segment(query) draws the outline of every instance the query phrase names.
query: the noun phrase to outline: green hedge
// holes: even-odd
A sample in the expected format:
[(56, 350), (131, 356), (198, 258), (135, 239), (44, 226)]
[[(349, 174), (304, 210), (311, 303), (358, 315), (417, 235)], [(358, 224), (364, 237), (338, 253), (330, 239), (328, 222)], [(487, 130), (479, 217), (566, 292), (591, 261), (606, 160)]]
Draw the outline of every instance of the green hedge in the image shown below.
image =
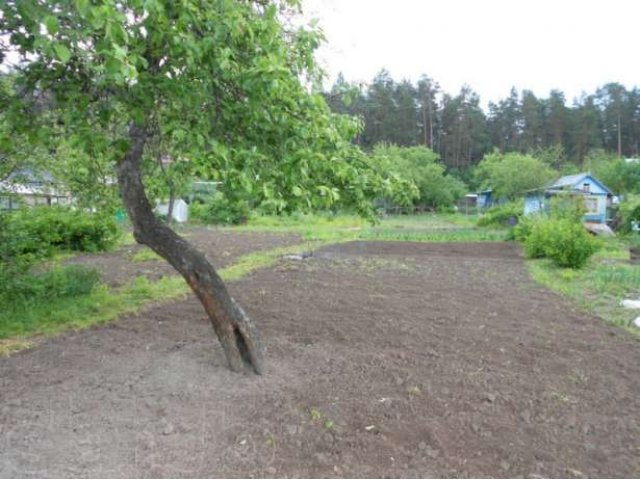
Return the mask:
[(86, 251), (91, 252), (107, 250), (114, 245), (121, 233), (113, 217), (60, 207), (49, 206), (23, 209), (17, 212), (4, 215), (1, 221), (2, 231), (0, 235), (0, 259), (14, 259), (20, 257), (30, 256), (36, 259), (47, 258), (56, 250)]

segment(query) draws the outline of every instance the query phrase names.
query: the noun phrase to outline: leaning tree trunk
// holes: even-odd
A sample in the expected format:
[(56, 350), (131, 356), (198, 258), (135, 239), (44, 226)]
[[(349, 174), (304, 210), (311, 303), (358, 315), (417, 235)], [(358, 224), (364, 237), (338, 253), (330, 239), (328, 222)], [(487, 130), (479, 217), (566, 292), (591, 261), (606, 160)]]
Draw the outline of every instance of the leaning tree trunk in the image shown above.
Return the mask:
[(140, 164), (148, 134), (143, 126), (131, 125), (129, 129), (130, 143), (129, 150), (119, 162), (117, 168), (118, 181), (123, 201), (132, 222), (136, 241), (146, 245), (172, 265), (185, 279), (203, 306), (222, 345), (230, 370), (241, 371), (248, 365), (259, 375), (263, 371), (262, 348), (258, 333), (248, 316), (229, 294), (223, 281), (201, 252), (167, 226), (156, 219), (145, 192), (141, 176)]

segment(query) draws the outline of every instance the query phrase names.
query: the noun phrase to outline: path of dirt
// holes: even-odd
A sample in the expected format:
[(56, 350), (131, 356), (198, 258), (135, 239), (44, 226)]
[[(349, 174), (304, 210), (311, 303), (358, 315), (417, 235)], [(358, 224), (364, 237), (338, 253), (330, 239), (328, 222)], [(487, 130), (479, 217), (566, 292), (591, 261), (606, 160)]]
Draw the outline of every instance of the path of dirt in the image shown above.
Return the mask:
[(232, 292), (258, 323), (267, 347), (268, 369), (264, 376), (230, 374), (199, 305), (191, 298), (98, 328), (53, 339), (34, 349), (0, 361), (0, 476), (181, 477), (185, 476), (390, 477), (533, 477), (640, 477), (640, 345), (626, 333), (573, 309), (566, 300), (531, 282), (516, 247), (506, 244), (414, 244), (357, 242), (324, 249), (306, 261), (285, 261), (231, 285)]
[[(281, 234), (250, 232), (234, 232), (217, 229), (209, 229), (205, 227), (194, 227), (184, 233), (187, 240), (197, 246), (215, 266), (219, 268), (227, 266), (238, 257), (256, 251), (268, 250), (273, 248), (302, 243), (301, 237), (294, 234)], [(163, 260), (134, 261), (134, 255), (146, 247), (134, 244), (106, 253), (78, 255), (67, 261), (71, 264), (80, 264), (95, 267), (101, 272), (103, 282), (114, 287), (121, 286), (138, 276), (144, 276), (154, 281), (163, 276), (172, 275), (177, 275), (176, 271)]]

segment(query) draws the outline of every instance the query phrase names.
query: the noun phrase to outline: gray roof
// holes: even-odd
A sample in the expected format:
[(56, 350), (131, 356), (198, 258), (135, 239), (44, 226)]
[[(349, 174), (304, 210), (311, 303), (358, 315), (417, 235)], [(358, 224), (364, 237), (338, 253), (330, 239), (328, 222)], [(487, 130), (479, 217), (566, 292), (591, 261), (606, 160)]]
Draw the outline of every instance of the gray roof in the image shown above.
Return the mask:
[(589, 173), (583, 173), (585, 172), (561, 177), (552, 184), (547, 187), (548, 188), (555, 189), (568, 187), (572, 187), (580, 182), (590, 175)]
[(8, 180), (9, 182), (32, 183), (55, 183), (55, 178), (47, 171), (37, 172), (31, 169), (25, 168), (14, 172), (9, 175)]
[(569, 188), (576, 190), (579, 189), (578, 185), (582, 183), (587, 177), (591, 178), (594, 182), (600, 185), (604, 190), (610, 194), (613, 194), (607, 187), (590, 173), (588, 172), (583, 172), (576, 174), (572, 175), (564, 176), (558, 179), (553, 183), (546, 188), (546, 190), (565, 190)]

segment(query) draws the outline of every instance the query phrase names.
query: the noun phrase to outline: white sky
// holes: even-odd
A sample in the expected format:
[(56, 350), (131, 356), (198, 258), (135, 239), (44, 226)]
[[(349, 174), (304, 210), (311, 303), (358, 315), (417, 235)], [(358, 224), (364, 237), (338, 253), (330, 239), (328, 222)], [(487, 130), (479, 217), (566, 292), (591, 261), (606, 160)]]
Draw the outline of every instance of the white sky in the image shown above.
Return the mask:
[(333, 82), (338, 72), (342, 71), (348, 81), (369, 82), (382, 67), (387, 68), (395, 80), (406, 78), (415, 81), (423, 72), (439, 83), (444, 91), (455, 95), (464, 83), (480, 94), (483, 105), (507, 97), (513, 85), (519, 90), (530, 89), (538, 96), (547, 97), (550, 90), (556, 88), (564, 92), (569, 103), (582, 92), (593, 93), (596, 88), (608, 82), (616, 81), (629, 88), (640, 85), (640, 0), (573, 1), (562, 0), (303, 0), (304, 16), (318, 19), (328, 41), (318, 52), (318, 58)]

